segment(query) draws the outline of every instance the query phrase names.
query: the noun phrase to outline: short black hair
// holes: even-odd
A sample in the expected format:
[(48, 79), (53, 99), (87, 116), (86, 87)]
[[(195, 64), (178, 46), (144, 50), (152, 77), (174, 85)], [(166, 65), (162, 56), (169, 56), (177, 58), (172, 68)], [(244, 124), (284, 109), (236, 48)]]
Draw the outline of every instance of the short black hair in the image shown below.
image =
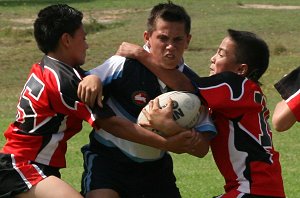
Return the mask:
[(55, 5), (51, 5), (39, 11), (37, 18), (34, 23), (34, 36), (38, 46), (41, 51), (46, 54), (49, 52), (53, 51), (57, 48), (60, 37), (65, 33), (67, 33), (73, 36), (76, 30), (82, 26), (83, 13), (65, 4), (57, 4)]
[(150, 34), (155, 30), (156, 24), (157, 19), (161, 18), (165, 21), (172, 22), (183, 22), (185, 26), (185, 32), (186, 34), (190, 34), (191, 26), (191, 19), (183, 7), (175, 4), (170, 1), (167, 2), (169, 3), (160, 3), (153, 7), (148, 18), (147, 26), (147, 30)]
[(235, 55), (237, 63), (243, 64), (247, 64), (248, 66), (248, 71), (246, 77), (254, 81), (259, 83), (259, 81), (260, 77), (264, 74), (268, 67), (269, 63), (269, 50), (268, 46), (264, 40), (260, 38), (255, 34), (251, 32), (245, 31), (241, 31), (230, 29), (228, 29), (228, 33), (230, 38), (235, 42), (236, 46)]

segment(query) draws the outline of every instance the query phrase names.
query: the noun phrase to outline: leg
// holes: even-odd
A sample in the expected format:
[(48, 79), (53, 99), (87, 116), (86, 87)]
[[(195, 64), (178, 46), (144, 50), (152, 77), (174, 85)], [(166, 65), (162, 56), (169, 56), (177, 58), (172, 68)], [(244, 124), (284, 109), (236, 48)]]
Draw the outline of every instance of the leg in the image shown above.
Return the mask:
[(86, 194), (86, 198), (100, 198), (98, 197), (105, 198), (120, 198), (118, 194), (118, 193), (111, 189), (96, 189), (98, 190), (93, 190), (91, 191)]
[(52, 197), (59, 198), (64, 198), (68, 197), (77, 198), (82, 198), (82, 197), (79, 192), (78, 192), (72, 187), (68, 184), (62, 180), (54, 176), (49, 176), (41, 181), (35, 185), (28, 191), (24, 193), (22, 193), (16, 196), (16, 198), (54, 198)]

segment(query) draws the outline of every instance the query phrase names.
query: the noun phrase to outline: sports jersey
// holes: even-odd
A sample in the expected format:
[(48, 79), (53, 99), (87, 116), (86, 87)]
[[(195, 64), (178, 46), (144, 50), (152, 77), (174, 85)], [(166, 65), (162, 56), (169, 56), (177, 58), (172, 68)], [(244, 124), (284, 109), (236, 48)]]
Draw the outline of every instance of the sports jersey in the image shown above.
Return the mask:
[[(138, 116), (142, 109), (150, 100), (163, 93), (171, 90), (166, 85), (161, 82), (156, 76), (140, 63), (136, 60), (118, 56), (112, 56), (101, 65), (90, 71), (90, 73), (98, 76), (103, 82), (103, 89), (104, 101), (114, 112), (118, 116), (122, 117), (136, 123)], [(160, 159), (164, 154), (166, 152), (155, 148), (129, 141), (116, 137), (102, 129), (98, 129), (94, 135), (95, 140), (108, 147), (117, 147), (126, 155), (134, 161), (141, 162)], [(196, 131), (208, 131), (217, 132), (207, 113), (206, 120), (196, 126)], [(183, 63), (177, 68), (184, 73), (188, 77), (193, 80), (199, 78), (188, 66)]]
[(96, 117), (88, 106), (78, 100), (77, 93), (77, 86), (81, 79), (83, 72), (80, 68), (74, 68), (45, 55), (40, 63), (36, 63), (32, 67), (26, 83), (21, 93), (17, 107), (17, 113), (15, 122), (10, 125), (4, 134), (7, 140), (1, 152), (24, 158), (38, 163), (55, 167), (66, 167), (65, 156), (67, 146), (66, 141), (82, 129), (82, 121), (84, 120), (95, 126), (94, 122)]
[(300, 81), (300, 67), (298, 67), (278, 81), (274, 86), (285, 101), (295, 116), (298, 122), (299, 120), (300, 122), (300, 85), (299, 87)]
[[(229, 194), (234, 191), (256, 195), (275, 197), (285, 197), (284, 193), (283, 182), (281, 174), (281, 166), (279, 160), (279, 153), (275, 151), (272, 142), (272, 133), (267, 120), (269, 117), (269, 111), (266, 106), (266, 101), (261, 89), (257, 84), (252, 81), (231, 72), (224, 72), (208, 77), (201, 78), (198, 82), (199, 91), (201, 96), (207, 103), (212, 112), (212, 118), (219, 134), (211, 141), (211, 150), (215, 161), (219, 169), (225, 180), (225, 191)], [(225, 193), (224, 197), (228, 197)]]

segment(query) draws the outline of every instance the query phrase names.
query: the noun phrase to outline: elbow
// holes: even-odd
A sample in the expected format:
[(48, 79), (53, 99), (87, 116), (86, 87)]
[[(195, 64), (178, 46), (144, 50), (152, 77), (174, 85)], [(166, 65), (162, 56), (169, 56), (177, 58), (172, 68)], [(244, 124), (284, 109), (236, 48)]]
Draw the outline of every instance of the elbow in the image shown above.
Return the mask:
[(207, 154), (209, 150), (209, 147), (205, 148), (198, 149), (196, 152), (190, 153), (193, 155), (200, 158), (204, 158)]
[(281, 120), (276, 117), (273, 117), (272, 120), (272, 125), (274, 129), (278, 132), (283, 132), (289, 129), (289, 126), (285, 123), (281, 121)]

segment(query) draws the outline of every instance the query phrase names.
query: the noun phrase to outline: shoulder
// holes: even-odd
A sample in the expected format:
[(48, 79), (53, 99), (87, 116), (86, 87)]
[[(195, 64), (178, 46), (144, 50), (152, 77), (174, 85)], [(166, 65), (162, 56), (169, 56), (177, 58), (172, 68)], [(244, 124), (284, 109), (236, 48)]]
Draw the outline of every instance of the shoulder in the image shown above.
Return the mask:
[(197, 83), (200, 79), (200, 76), (187, 65), (185, 64), (182, 71), (183, 73), (184, 74), (193, 82)]

